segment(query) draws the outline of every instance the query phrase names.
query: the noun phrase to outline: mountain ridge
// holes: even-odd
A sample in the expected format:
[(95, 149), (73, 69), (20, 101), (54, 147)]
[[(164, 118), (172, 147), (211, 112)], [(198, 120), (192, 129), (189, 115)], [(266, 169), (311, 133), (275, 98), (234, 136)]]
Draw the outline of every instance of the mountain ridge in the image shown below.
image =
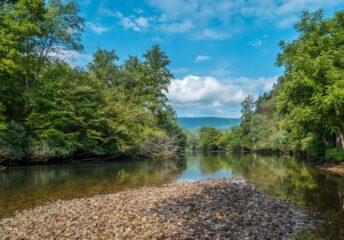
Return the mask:
[(239, 118), (235, 118), (215, 117), (179, 117), (177, 120), (178, 124), (182, 127), (190, 129), (198, 129), (202, 127), (212, 127), (220, 129), (228, 129), (233, 126), (240, 124), (241, 119)]

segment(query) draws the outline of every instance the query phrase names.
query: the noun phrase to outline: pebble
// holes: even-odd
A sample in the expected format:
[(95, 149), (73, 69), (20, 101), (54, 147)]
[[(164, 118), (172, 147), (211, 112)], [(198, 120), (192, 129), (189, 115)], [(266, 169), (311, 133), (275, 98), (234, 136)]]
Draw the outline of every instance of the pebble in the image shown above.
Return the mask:
[(245, 183), (228, 179), (217, 179), (204, 181), (171, 184), (158, 187), (150, 187), (94, 197), (64, 201), (59, 200), (44, 206), (18, 213), (13, 218), (0, 219), (0, 239), (293, 239), (294, 233), (312, 229), (313, 225), (306, 212), (287, 202), (277, 200)]

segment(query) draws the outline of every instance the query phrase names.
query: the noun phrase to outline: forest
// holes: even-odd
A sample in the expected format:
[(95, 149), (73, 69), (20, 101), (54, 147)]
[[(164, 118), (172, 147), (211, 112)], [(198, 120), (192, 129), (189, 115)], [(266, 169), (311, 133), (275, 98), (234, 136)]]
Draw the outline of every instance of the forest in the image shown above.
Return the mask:
[(242, 120), (240, 124), (223, 133), (218, 130), (210, 128), (201, 128), (199, 135), (199, 142), (195, 144), (195, 136), (188, 144), (206, 150), (228, 150), (238, 152), (247, 152), (251, 151), (293, 153), (312, 158), (344, 161), (344, 11), (337, 12), (333, 18), (325, 19), (323, 10), (319, 10), (313, 13), (304, 12), (300, 20), (295, 26), (298, 33), (298, 38), (290, 42), (280, 41), (281, 52), (277, 57), (276, 65), (284, 68), (284, 75), (280, 77), (272, 90), (263, 94), (255, 100), (253, 95), (248, 95), (242, 103)]
[(313, 13), (304, 12), (295, 28), (299, 37), (291, 42), (280, 41), (281, 52), (277, 57), (276, 66), (283, 67), (284, 72), (272, 89), (255, 99), (253, 95), (248, 95), (242, 103), (242, 116), (240, 124), (224, 132), (211, 128), (203, 127), (199, 133), (199, 138), (187, 132), (177, 125), (175, 112), (168, 102), (166, 95), (169, 84), (174, 77), (168, 68), (170, 62), (165, 52), (156, 44), (141, 56), (130, 56), (121, 62), (115, 50), (98, 49), (93, 55), (92, 61), (84, 68), (75, 68), (67, 63), (64, 56), (70, 51), (80, 51), (84, 48), (81, 43), (81, 36), (86, 21), (80, 16), (78, 5), (73, 1), (49, 0), (9, 0), (0, 2), (0, 162), (38, 162), (52, 160), (65, 161), (77, 157), (108, 156), (112, 157), (125, 156), (166, 157), (176, 156), (187, 145), (192, 149), (215, 150), (225, 150), (237, 152), (259, 151), (266, 152), (294, 153), (313, 158), (329, 159), (340, 161), (344, 159), (344, 11), (338, 11), (333, 18), (325, 18), (323, 9)]
[(78, 5), (73, 1), (49, 0), (26, 0), (14, 1), (9, 0), (0, 2), (0, 162), (15, 163), (45, 161), (52, 160), (67, 161), (73, 157), (84, 157), (105, 156), (116, 157), (120, 156), (173, 157), (184, 147), (186, 139), (182, 129), (176, 125), (176, 115), (168, 102), (165, 94), (173, 74), (168, 70), (169, 60), (165, 52), (158, 46), (153, 46), (142, 57), (130, 56), (119, 64), (119, 59), (114, 50), (105, 50), (99, 49), (93, 54), (93, 58), (86, 68), (74, 68), (64, 61), (64, 55), (70, 51), (80, 51), (84, 48), (81, 43), (81, 36), (86, 21), (80, 16)]
[[(300, 1), (158, 0), (131, 1), (59, 0), (0, 0), (0, 239), (262, 239), (344, 239), (344, 16), (343, 1)], [(296, 16), (301, 14), (298, 22), (291, 28)], [(328, 8), (310, 12), (306, 9)], [(288, 39), (279, 43), (279, 49), (276, 39)]]

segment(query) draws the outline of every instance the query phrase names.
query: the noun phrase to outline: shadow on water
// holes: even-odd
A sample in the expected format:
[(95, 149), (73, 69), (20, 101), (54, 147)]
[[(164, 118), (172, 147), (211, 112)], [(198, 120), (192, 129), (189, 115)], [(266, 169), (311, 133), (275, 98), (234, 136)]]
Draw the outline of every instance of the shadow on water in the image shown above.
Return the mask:
[(141, 186), (155, 186), (173, 182), (189, 181), (225, 177), (239, 177), (273, 194), (279, 198), (291, 201), (309, 209), (320, 216), (327, 219), (319, 228), (317, 234), (328, 239), (344, 239), (344, 177), (333, 175), (322, 172), (301, 161), (291, 158), (251, 154), (242, 155), (226, 154), (211, 154), (189, 153), (182, 161), (125, 161), (55, 166), (42, 166), (15, 168), (0, 173), (0, 217), (10, 216), (17, 210), (27, 209), (53, 200), (92, 196), (98, 194), (112, 193)]
[(15, 211), (31, 208), (52, 201), (60, 199), (69, 199), (92, 196), (100, 194), (112, 193), (142, 186), (160, 185), (174, 181), (180, 173), (185, 167), (184, 161), (119, 161), (117, 162), (106, 162), (70, 165), (40, 166), (13, 168), (6, 172), (0, 173), (0, 218), (13, 215)]

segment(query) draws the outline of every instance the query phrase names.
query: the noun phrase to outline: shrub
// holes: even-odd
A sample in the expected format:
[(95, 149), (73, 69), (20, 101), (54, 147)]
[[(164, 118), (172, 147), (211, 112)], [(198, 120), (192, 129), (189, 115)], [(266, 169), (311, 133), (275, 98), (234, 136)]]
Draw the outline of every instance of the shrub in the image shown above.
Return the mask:
[(326, 152), (326, 159), (329, 160), (333, 160), (337, 162), (343, 162), (344, 160), (344, 150), (339, 150), (335, 148), (331, 148), (333, 149), (328, 149)]
[(23, 126), (21, 124), (14, 122), (8, 122), (10, 123), (6, 123), (5, 128), (3, 128), (0, 132), (0, 158), (10, 160), (17, 160), (23, 158), (25, 155), (25, 149), (27, 138), (26, 133)]
[(319, 138), (313, 134), (309, 134), (307, 137), (302, 139), (301, 142), (301, 150), (305, 152), (307, 155), (307, 156), (311, 157), (324, 156), (325, 150), (325, 145), (323, 141)]

